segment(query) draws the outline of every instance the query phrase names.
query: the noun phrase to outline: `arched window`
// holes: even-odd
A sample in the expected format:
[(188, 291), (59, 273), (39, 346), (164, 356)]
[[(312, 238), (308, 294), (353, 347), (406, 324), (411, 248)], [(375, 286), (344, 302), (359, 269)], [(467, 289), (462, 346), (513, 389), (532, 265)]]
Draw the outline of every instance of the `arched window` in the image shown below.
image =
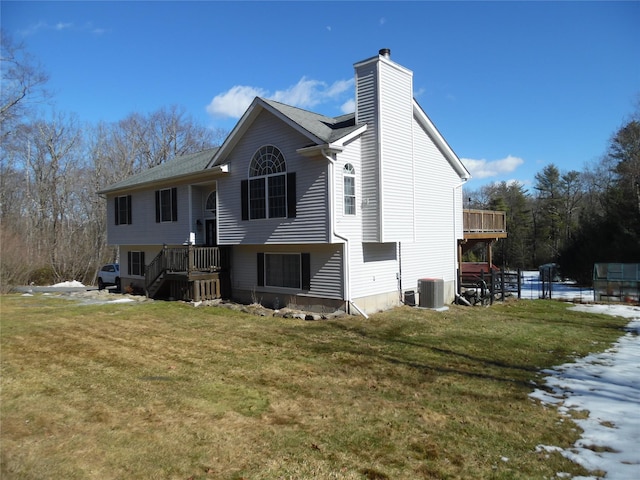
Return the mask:
[(212, 191), (209, 195), (206, 200), (205, 206), (205, 210), (209, 213), (215, 218), (216, 217), (217, 209), (217, 200), (216, 191)]
[(249, 166), (249, 219), (275, 218), (287, 218), (287, 179), (285, 158), (280, 150), (272, 145), (262, 146), (254, 155)]
[(344, 167), (343, 171), (344, 199), (344, 215), (356, 215), (356, 199), (355, 176), (355, 169), (351, 164), (347, 163)]

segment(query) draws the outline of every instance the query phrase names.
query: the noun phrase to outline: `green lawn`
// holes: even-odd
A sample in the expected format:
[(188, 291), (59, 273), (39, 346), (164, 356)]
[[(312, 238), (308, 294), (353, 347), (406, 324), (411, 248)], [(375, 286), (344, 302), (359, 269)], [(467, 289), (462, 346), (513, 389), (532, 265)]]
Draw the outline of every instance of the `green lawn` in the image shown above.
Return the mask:
[(528, 398), (542, 369), (606, 348), (622, 334), (625, 319), (571, 312), (564, 303), (543, 300), (511, 302), (486, 308), (451, 307), (446, 313), (405, 307), (364, 318), (352, 317), (318, 322), (254, 316), (221, 308), (159, 302), (91, 306), (45, 296), (24, 297), (1, 296), (1, 478), (6, 479), (402, 479), (512, 479), (551, 478), (561, 471), (581, 476), (587, 473), (560, 455), (534, 452), (537, 444), (569, 446), (580, 436), (574, 424)]

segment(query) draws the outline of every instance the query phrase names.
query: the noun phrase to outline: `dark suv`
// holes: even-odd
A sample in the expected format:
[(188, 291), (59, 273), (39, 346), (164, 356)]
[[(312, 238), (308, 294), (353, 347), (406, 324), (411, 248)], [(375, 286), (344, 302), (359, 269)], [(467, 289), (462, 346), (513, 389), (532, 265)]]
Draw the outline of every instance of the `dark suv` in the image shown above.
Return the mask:
[(107, 264), (102, 267), (98, 274), (98, 288), (101, 290), (108, 286), (116, 286), (117, 290), (120, 290), (121, 286), (120, 277), (119, 264), (114, 263), (112, 264)]

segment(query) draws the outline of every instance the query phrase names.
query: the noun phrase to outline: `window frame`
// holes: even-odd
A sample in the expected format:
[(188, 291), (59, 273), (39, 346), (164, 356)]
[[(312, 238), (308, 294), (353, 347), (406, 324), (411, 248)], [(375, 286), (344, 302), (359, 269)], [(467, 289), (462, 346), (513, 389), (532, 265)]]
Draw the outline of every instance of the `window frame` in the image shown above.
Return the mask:
[[(146, 268), (145, 261), (145, 251), (128, 251), (128, 257), (127, 274), (133, 276), (144, 277)], [(135, 262), (134, 260), (134, 256), (137, 257)], [(137, 267), (134, 272), (134, 265)]]
[(115, 225), (127, 225), (132, 224), (132, 195), (122, 195), (114, 197), (114, 217)]
[[(310, 253), (302, 252), (259, 252), (257, 255), (257, 286), (275, 289), (284, 289), (302, 291), (309, 291), (311, 288), (310, 257)], [(284, 261), (284, 257), (296, 258), (297, 258), (297, 281), (295, 285), (291, 282), (283, 275), (282, 282), (278, 283), (273, 282), (274, 277), (269, 270), (272, 269), (279, 269), (284, 273), (285, 269)], [(274, 257), (282, 257), (281, 261), (277, 261)]]
[[(160, 189), (155, 191), (155, 197), (156, 223), (166, 223), (175, 222), (178, 220), (177, 209), (177, 187), (168, 188)], [(168, 191), (168, 195), (164, 193)]]
[[(356, 207), (356, 174), (355, 169), (351, 163), (347, 163), (343, 168), (343, 211), (344, 215), (350, 215), (348, 216), (356, 215), (357, 212)], [(347, 193), (348, 186), (350, 193)]]
[(286, 160), (280, 149), (273, 145), (264, 145), (255, 152), (249, 165), (248, 210), (248, 219), (253, 220), (283, 218), (289, 218), (288, 204), (288, 197), (289, 189), (287, 184), (288, 180)]
[[(205, 205), (204, 210), (214, 216), (216, 216), (217, 212), (217, 190), (212, 190), (207, 196), (205, 200)], [(211, 206), (209, 202), (210, 199), (213, 199), (213, 208), (211, 208)]]

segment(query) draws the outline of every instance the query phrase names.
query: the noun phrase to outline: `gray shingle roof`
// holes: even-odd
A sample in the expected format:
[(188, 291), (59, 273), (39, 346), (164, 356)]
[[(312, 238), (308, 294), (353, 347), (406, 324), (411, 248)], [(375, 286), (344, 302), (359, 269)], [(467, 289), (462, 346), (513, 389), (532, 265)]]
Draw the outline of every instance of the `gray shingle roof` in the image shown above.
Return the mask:
[(261, 98), (264, 102), (284, 115), (318, 138), (327, 143), (331, 143), (359, 128), (355, 123), (355, 112), (337, 117), (329, 117), (267, 99)]
[[(348, 114), (335, 117), (329, 117), (271, 100), (260, 98), (263, 102), (307, 131), (313, 136), (326, 143), (331, 143), (360, 128), (355, 123), (355, 113)], [(191, 154), (177, 157), (167, 162), (129, 177), (98, 192), (102, 194), (135, 187), (189, 174), (204, 170), (219, 149), (218, 147)]]
[(204, 169), (215, 154), (219, 147), (215, 147), (195, 153), (176, 157), (171, 160), (133, 175), (121, 181), (111, 185), (98, 193), (107, 193), (113, 191), (129, 188), (149, 183), (157, 182), (162, 180), (197, 172)]

